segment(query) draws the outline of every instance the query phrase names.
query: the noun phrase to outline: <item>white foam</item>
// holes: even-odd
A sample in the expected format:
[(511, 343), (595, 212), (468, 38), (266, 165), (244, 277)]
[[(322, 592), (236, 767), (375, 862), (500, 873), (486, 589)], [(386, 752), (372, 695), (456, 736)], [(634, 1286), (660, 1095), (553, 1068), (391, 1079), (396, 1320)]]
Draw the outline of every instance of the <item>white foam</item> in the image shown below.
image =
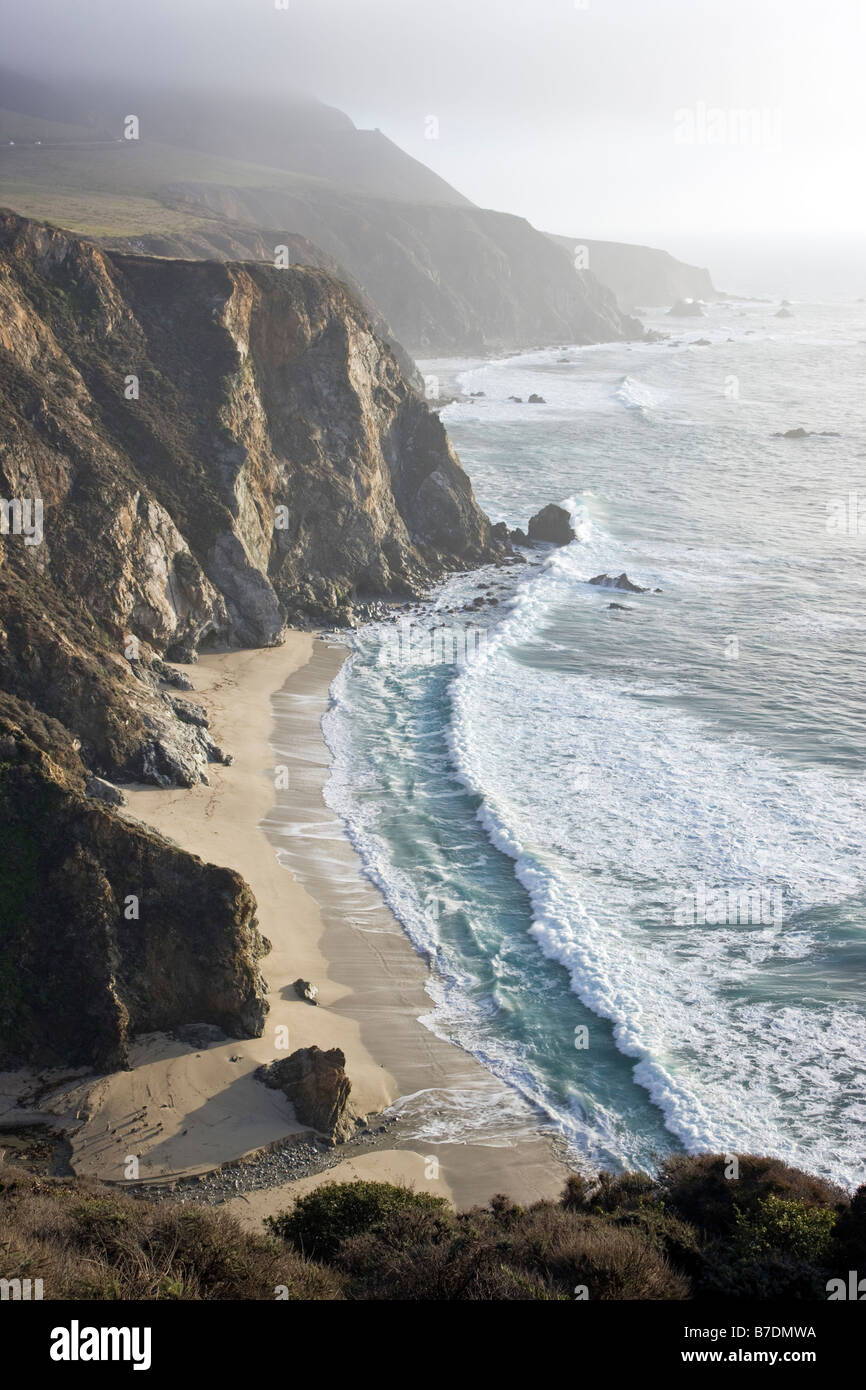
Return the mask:
[[(859, 1131), (851, 1121), (847, 1091), (866, 1082), (866, 1022), (855, 1007), (765, 1003), (762, 969), (810, 955), (816, 933), (797, 928), (795, 913), (818, 904), (838, 903), (864, 887), (862, 840), (866, 801), (862, 787), (840, 784), (821, 772), (788, 770), (743, 739), (720, 739), (685, 715), (643, 706), (615, 683), (527, 668), (509, 656), (509, 647), (537, 631), (550, 604), (561, 601), (558, 572), (574, 558), (565, 552), (527, 590), (479, 662), (453, 685), (453, 754), (465, 784), (483, 800), (478, 814), (493, 844), (511, 857), (534, 906), (532, 932), (544, 954), (568, 967), (574, 990), (588, 1007), (613, 1023), (618, 1048), (637, 1061), (635, 1077), (664, 1113), (667, 1126), (687, 1148), (770, 1151), (849, 1183), (862, 1180), (864, 1163)], [(778, 885), (787, 911), (781, 925), (672, 927), (676, 893), (701, 881), (717, 885)], [(814, 1095), (809, 1089), (809, 1074), (823, 1078)], [(571, 785), (563, 766), (578, 774)]]

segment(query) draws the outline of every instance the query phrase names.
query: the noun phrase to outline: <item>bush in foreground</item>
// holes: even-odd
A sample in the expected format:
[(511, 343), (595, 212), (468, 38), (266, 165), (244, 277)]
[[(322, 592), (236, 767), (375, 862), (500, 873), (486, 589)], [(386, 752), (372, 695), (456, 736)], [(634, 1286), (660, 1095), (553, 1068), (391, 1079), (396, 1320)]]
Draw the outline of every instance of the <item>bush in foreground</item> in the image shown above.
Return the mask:
[(852, 1197), (775, 1159), (740, 1155), (737, 1176), (730, 1176), (730, 1159), (719, 1155), (670, 1158), (655, 1177), (641, 1174), (570, 1176), (560, 1201), (540, 1201), (525, 1208), (498, 1194), (485, 1206), (458, 1213), (439, 1197), (382, 1182), (327, 1182), (266, 1223), (267, 1235), (246, 1232), (227, 1211), (186, 1203), (145, 1201), (81, 1180), (47, 1179), (8, 1169), (0, 1180), (0, 1278), (43, 1278), (45, 1298), (148, 1299), (274, 1299), (279, 1289), (295, 1300), (479, 1301), (678, 1300), (693, 1298), (826, 1299), (828, 1281), (856, 1270), (866, 1277), (866, 1187)]

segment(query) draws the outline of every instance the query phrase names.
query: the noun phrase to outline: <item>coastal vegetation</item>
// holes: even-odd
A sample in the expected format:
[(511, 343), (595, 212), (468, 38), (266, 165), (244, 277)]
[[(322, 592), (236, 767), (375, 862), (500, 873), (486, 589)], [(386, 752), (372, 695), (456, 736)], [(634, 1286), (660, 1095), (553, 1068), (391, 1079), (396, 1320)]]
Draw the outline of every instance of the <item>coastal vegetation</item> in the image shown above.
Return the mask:
[(484, 1206), (457, 1212), (441, 1197), (384, 1182), (329, 1182), (300, 1197), (288, 1210), (268, 1220), (261, 1234), (245, 1230), (228, 1211), (191, 1202), (145, 1200), (89, 1181), (50, 1178), (8, 1166), (0, 1179), (0, 1237), (7, 1279), (42, 1279), (44, 1298), (62, 1299), (525, 1301), (763, 1299), (827, 1300), (829, 1289), (849, 1286), (849, 1271), (866, 1266), (866, 1186), (850, 1196), (825, 1181), (770, 1157), (706, 1155), (669, 1157), (655, 1175), (602, 1173), (593, 1179), (571, 1175), (559, 1200), (521, 1206), (499, 1193)]

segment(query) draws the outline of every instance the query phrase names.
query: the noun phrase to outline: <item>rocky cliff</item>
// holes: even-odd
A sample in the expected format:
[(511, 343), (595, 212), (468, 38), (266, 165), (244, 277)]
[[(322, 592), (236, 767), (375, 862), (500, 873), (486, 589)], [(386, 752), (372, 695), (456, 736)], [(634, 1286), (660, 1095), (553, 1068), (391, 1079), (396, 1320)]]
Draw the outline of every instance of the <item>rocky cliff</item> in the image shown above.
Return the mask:
[[(126, 1064), (131, 1036), (199, 1020), (216, 1025), (235, 1037), (261, 1034), (267, 1010), (258, 962), (267, 947), (256, 926), (254, 897), (238, 873), (203, 863), (151, 832), (127, 822), (85, 795), (83, 770), (72, 741), (61, 726), (34, 728), (28, 710), (0, 699), (0, 1066), (73, 1064), (112, 1069)], [(52, 757), (34, 742), (33, 733), (51, 743)]]
[(57, 230), (7, 214), (0, 216), (0, 404), (5, 424), (0, 452), (0, 498), (42, 505), (41, 537), (10, 533), (0, 541), (0, 686), (70, 728), (94, 772), (189, 783), (208, 760), (220, 757), (194, 707), (165, 690), (160, 657), (191, 659), (202, 644), (258, 645), (276, 642), (287, 619), (350, 619), (354, 604), (368, 597), (412, 595), (447, 571), (494, 559), (503, 553), (437, 418), (418, 397), (347, 287), (316, 268), (188, 262), (110, 253)]
[(555, 235), (549, 238), (562, 248), (574, 252), (576, 247), (582, 247), (587, 265), (602, 284), (612, 291), (622, 312), (630, 313), (642, 308), (671, 306), (678, 299), (716, 300), (723, 297), (714, 287), (708, 270), (679, 261), (664, 250), (639, 245), (572, 238)]
[(348, 620), (362, 598), (413, 594), (448, 571), (504, 556), (436, 415), (429, 411), (347, 287), (319, 268), (188, 262), (112, 253), (51, 227), (0, 213), (0, 987), (0, 1066), (17, 1060), (122, 1064), (131, 1034), (196, 1021), (212, 1022), (233, 1033), (261, 1032), (265, 1009), (254, 898), (237, 875), (201, 863), (86, 795), (95, 775), (190, 786), (226, 755), (215, 744), (185, 675), (164, 660), (193, 661), (201, 646), (278, 643), (287, 620)]
[[(167, 204), (208, 217), (196, 233), (210, 242), (221, 239), (224, 222), (238, 228), (285, 228), (310, 239), (349, 271), (392, 327), (397, 339), (416, 357), (517, 350), (538, 345), (604, 342), (643, 337), (643, 325), (620, 310), (614, 295), (591, 270), (575, 270), (572, 247), (562, 248), (521, 217), (477, 207), (376, 199), (352, 191), (300, 183), (292, 191), (187, 182), (165, 187)], [(197, 236), (180, 240), (192, 248)]]

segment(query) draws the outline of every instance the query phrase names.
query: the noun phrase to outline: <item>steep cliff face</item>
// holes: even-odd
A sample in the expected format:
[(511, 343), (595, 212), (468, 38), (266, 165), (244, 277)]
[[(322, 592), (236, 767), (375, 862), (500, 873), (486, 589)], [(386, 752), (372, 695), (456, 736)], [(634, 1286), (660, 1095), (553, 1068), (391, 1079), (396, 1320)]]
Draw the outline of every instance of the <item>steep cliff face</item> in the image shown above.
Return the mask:
[(178, 719), (156, 657), (190, 659), (202, 643), (260, 645), (277, 641), (287, 618), (347, 619), (359, 598), (411, 594), (448, 571), (502, 555), (438, 419), (417, 396), (347, 288), (320, 269), (175, 261), (108, 253), (63, 232), (0, 214), (0, 406), (6, 421), (0, 453), (0, 497), (42, 503), (42, 538), (11, 534), (0, 538), (0, 681), (5, 689), (62, 722), (81, 740), (83, 756), (94, 771), (189, 783), (220, 753), (197, 718)]
[(186, 676), (163, 659), (193, 660), (201, 644), (259, 645), (277, 642), (288, 618), (349, 619), (359, 597), (411, 594), (447, 571), (503, 556), (436, 415), (430, 413), (348, 289), (322, 269), (177, 261), (110, 253), (53, 228), (0, 213), (0, 1047), (0, 1065), (76, 1063), (109, 1068), (125, 1064), (131, 1035), (202, 1020), (238, 1036), (261, 1033), (266, 1010), (253, 894), (235, 873), (202, 863), (93, 799), (93, 775), (190, 786), (226, 755), (215, 745)]
[(637, 245), (572, 238), (555, 235), (550, 239), (573, 254), (577, 245), (585, 249), (588, 265), (601, 283), (612, 291), (621, 310), (630, 313), (642, 307), (669, 307), (678, 299), (696, 299), (713, 300), (721, 297), (714, 287), (708, 270), (679, 261), (664, 250)]
[(258, 962), (266, 947), (255, 924), (255, 898), (237, 873), (206, 864), (85, 798), (83, 772), (70, 740), (60, 727), (40, 730), (52, 740), (52, 758), (34, 743), (27, 713), (0, 699), (0, 1066), (76, 1064), (112, 1069), (126, 1064), (131, 1036), (200, 1020), (240, 1037), (262, 1033), (267, 1007)]
[(226, 219), (235, 229), (235, 239), (244, 239), (238, 228), (286, 228), (310, 239), (349, 271), (382, 313), (408, 351), (419, 357), (515, 350), (543, 344), (608, 342), (644, 336), (642, 324), (622, 312), (613, 294), (592, 271), (575, 271), (572, 246), (563, 249), (521, 217), (477, 207), (374, 199), (356, 192), (300, 183), (293, 191), (186, 183), (166, 187), (168, 204), (217, 216), (217, 223), (203, 223), (202, 234), (220, 241), (220, 221)]

